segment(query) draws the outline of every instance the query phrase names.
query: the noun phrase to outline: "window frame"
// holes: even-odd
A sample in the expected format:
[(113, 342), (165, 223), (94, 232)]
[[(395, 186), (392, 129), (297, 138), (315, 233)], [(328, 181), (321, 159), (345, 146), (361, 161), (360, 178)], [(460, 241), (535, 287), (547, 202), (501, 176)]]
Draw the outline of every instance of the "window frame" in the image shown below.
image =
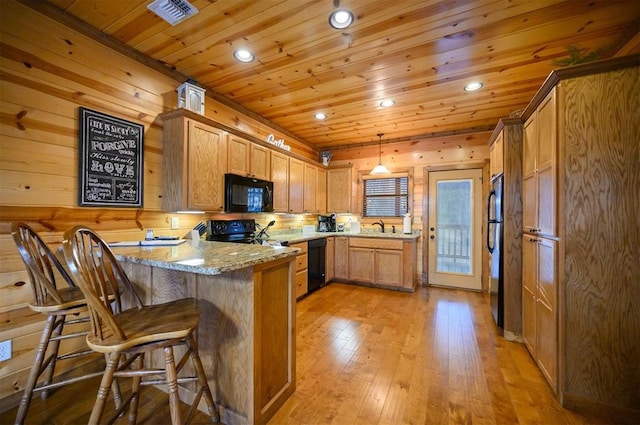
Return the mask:
[(372, 179), (381, 179), (390, 178), (407, 177), (407, 213), (412, 213), (413, 207), (413, 168), (408, 168), (406, 169), (399, 169), (389, 174), (383, 175), (372, 175), (367, 171), (359, 171), (359, 194), (358, 198), (359, 202), (359, 212), (363, 220), (374, 219), (396, 220), (401, 219), (404, 215), (394, 216), (375, 216), (373, 215), (365, 216), (364, 205), (364, 181)]

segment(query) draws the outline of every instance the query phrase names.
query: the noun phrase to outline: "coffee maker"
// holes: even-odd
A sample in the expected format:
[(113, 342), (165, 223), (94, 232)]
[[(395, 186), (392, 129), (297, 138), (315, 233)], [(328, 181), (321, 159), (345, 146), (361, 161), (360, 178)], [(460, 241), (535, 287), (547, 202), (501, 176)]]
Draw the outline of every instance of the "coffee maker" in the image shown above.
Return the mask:
[(334, 213), (329, 215), (318, 215), (318, 232), (336, 232), (336, 214)]

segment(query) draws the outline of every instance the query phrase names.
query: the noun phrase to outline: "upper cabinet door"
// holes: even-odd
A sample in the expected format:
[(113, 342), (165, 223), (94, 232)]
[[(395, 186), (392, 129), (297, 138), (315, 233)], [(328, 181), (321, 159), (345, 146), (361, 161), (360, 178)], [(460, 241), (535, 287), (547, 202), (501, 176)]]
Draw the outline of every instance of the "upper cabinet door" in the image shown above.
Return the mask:
[(555, 220), (556, 214), (557, 190), (556, 169), (557, 131), (556, 104), (556, 91), (554, 88), (526, 122), (524, 128), (523, 177), (523, 227), (526, 232), (535, 233), (544, 236), (556, 236), (557, 232)]
[(250, 142), (233, 134), (228, 134), (227, 148), (228, 152), (228, 173), (244, 176), (249, 176), (250, 172)]
[(289, 157), (286, 155), (272, 150), (271, 155), (270, 179), (274, 184), (274, 193), (273, 202), (274, 212), (289, 212)]
[(319, 213), (327, 213), (327, 171), (322, 168), (317, 168), (317, 172), (316, 177), (317, 177), (316, 188), (316, 211)]
[(303, 212), (304, 175), (304, 165), (303, 161), (293, 158), (289, 158), (289, 212), (294, 213), (298, 213)]
[(342, 168), (332, 168), (327, 170), (327, 211), (333, 213), (342, 213), (353, 212), (351, 207), (352, 171), (351, 167), (346, 167)]
[(492, 144), (490, 148), (490, 174), (492, 178), (497, 175), (503, 173), (504, 147), (504, 131), (497, 136), (495, 140)]
[(234, 174), (251, 177), (263, 180), (269, 180), (270, 176), (270, 166), (271, 152), (268, 148), (254, 143), (232, 134), (228, 134), (228, 150), (227, 154), (228, 160), (228, 172)]
[(192, 210), (213, 211), (222, 211), (224, 206), (224, 165), (223, 161), (225, 149), (222, 131), (200, 123), (190, 120), (189, 125), (188, 148), (188, 209)]
[(164, 181), (163, 209), (168, 212), (195, 210), (202, 211), (221, 211), (224, 206), (223, 185), (226, 166), (226, 145), (222, 130), (207, 125), (179, 115), (163, 119), (163, 141)]
[(271, 150), (266, 147), (252, 143), (250, 145), (250, 175), (255, 178), (265, 180), (269, 180), (270, 176), (271, 156)]
[(556, 177), (557, 124), (556, 111), (556, 90), (554, 89), (547, 97), (539, 107), (537, 111), (538, 132), (537, 161), (536, 161), (538, 204), (538, 233), (542, 235), (553, 236), (557, 236), (556, 221), (556, 200), (557, 196)]
[(538, 226), (538, 220), (537, 213), (538, 209), (537, 194), (538, 183), (537, 185), (536, 162), (537, 140), (538, 135), (537, 130), (537, 117), (534, 112), (524, 125), (523, 162), (523, 191), (522, 195), (523, 203), (523, 228), (525, 232), (530, 232), (534, 233)]
[(306, 163), (304, 165), (304, 180), (303, 203), (303, 212), (308, 213), (312, 213), (316, 212), (316, 206), (317, 172), (316, 173), (317, 167), (310, 164)]

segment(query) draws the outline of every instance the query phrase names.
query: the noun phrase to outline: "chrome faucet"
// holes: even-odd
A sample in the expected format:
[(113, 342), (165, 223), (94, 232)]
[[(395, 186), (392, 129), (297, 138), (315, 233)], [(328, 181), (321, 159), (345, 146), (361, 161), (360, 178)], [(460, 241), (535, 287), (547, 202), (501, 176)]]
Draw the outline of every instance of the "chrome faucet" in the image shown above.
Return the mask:
[(381, 229), (381, 232), (384, 233), (385, 231), (385, 226), (383, 220), (378, 221), (380, 222), (375, 222), (371, 224), (374, 225), (380, 225)]

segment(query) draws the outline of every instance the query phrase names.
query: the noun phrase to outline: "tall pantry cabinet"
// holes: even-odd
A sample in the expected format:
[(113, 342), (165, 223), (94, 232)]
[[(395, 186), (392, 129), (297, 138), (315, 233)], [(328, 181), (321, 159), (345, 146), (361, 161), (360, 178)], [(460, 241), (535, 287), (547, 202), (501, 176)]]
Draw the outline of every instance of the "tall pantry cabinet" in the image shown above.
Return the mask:
[(523, 269), (522, 284), (523, 340), (564, 407), (604, 411), (613, 420), (621, 420), (640, 413), (639, 371), (640, 365), (640, 214), (640, 54), (553, 71), (521, 116), (524, 121), (523, 168)]

